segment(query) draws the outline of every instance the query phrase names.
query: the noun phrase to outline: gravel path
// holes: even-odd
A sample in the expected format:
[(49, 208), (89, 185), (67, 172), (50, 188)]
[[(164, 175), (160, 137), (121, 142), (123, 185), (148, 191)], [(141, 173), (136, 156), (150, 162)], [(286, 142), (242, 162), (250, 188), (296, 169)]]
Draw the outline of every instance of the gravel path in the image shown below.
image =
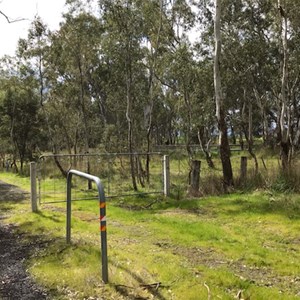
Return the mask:
[[(38, 249), (42, 247), (41, 241), (33, 237), (32, 239), (25, 238), (24, 234), (20, 234), (16, 233), (16, 226), (12, 224), (7, 225), (3, 223), (3, 219), (5, 219), (9, 211), (1, 210), (0, 206), (0, 299), (5, 300), (50, 299), (47, 295), (47, 292), (37, 285), (30, 276), (26, 269), (25, 261)], [(29, 194), (12, 185), (7, 184), (0, 181), (0, 202), (15, 202), (22, 201), (29, 198)]]

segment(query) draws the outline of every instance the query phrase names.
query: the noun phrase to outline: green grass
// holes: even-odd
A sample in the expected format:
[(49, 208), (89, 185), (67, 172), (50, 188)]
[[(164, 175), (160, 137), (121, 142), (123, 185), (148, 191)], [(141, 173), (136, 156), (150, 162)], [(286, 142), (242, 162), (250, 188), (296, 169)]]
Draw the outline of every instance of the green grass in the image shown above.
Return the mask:
[[(109, 285), (104, 285), (101, 281), (101, 266), (98, 209), (98, 201), (82, 201), (72, 203), (72, 245), (65, 244), (65, 204), (43, 205), (39, 213), (31, 213), (29, 203), (25, 202), (17, 204), (1, 203), (0, 208), (10, 212), (10, 218), (5, 221), (18, 223), (18, 229), (32, 235), (37, 235), (46, 242), (47, 247), (34, 254), (27, 267), (35, 278), (53, 292), (53, 299), (85, 299), (98, 296), (108, 299), (208, 299), (208, 291), (212, 299), (233, 299), (241, 289), (244, 298), (257, 299), (296, 299), (300, 289), (299, 271), (300, 255), (300, 198), (298, 194), (267, 193), (258, 191), (251, 194), (237, 193), (220, 197), (211, 197), (181, 200), (165, 199), (160, 196), (152, 197), (132, 197), (109, 199), (107, 203), (109, 272)], [(28, 180), (12, 175), (6, 178), (0, 174), (1, 181), (5, 179), (28, 189)], [(154, 283), (161, 283), (156, 288), (149, 285)]]
[(25, 176), (18, 175), (14, 173), (10, 172), (0, 172), (0, 180), (13, 185), (17, 185), (16, 186), (21, 188), (26, 191), (30, 191), (30, 178)]

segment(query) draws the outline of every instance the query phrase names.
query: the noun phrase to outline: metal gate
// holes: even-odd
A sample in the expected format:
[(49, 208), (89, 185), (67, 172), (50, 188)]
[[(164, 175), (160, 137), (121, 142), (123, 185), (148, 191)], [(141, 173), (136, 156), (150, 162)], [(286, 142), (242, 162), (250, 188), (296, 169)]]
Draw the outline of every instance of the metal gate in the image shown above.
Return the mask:
[[(38, 193), (39, 203), (41, 204), (66, 201), (66, 175), (69, 169), (75, 169), (101, 178), (107, 197), (121, 197), (139, 194), (152, 194), (164, 192), (163, 167), (162, 161), (163, 157), (161, 153), (158, 152), (154, 153), (136, 153), (132, 154), (126, 153), (78, 154), (69, 155), (65, 154), (53, 155), (44, 155), (40, 157), (37, 165)], [(98, 199), (92, 182), (84, 180), (79, 177), (74, 179), (72, 188), (75, 192), (71, 200)], [(133, 190), (131, 170), (131, 158), (134, 166), (134, 175), (137, 183), (138, 191)]]

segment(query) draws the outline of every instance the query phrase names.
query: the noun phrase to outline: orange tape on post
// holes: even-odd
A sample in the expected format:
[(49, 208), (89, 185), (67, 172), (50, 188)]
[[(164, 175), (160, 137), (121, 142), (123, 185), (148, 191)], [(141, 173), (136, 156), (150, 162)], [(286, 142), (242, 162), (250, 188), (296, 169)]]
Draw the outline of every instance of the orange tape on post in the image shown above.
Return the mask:
[(101, 232), (106, 231), (106, 225), (104, 225), (100, 227), (100, 231), (103, 231)]
[(106, 206), (106, 202), (101, 202), (99, 206), (101, 207), (99, 208), (105, 208)]

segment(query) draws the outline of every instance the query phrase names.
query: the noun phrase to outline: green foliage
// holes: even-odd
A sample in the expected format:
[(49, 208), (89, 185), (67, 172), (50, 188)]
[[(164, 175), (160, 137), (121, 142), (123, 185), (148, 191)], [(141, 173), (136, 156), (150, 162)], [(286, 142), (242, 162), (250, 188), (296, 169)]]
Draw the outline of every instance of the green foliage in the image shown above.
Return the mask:
[(0, 103), (0, 134), (3, 140), (2, 146), (6, 145), (7, 149), (3, 149), (3, 153), (8, 153), (12, 155), (12, 160), (19, 158), (21, 162), (21, 171), (23, 166), (24, 161), (32, 159), (36, 148), (40, 141), (40, 133), (39, 129), (42, 122), (40, 118), (38, 100), (33, 91), (34, 83), (35, 83), (31, 75), (27, 78), (22, 80), (16, 77), (11, 77), (10, 79), (2, 81), (0, 87), (6, 92), (1, 94)]
[[(214, 1), (143, 1), (139, 0), (89, 1), (71, 0), (67, 3), (67, 10), (57, 31), (51, 32), (39, 17), (34, 20), (26, 38), (20, 40), (15, 57), (6, 57), (1, 60), (0, 113), (1, 157), (24, 161), (31, 159), (43, 152), (64, 153), (85, 153), (97, 148), (107, 152), (154, 151), (156, 146), (181, 144), (183, 150), (179, 156), (189, 155), (189, 159), (195, 159), (203, 151), (202, 160), (211, 154), (214, 161), (219, 155), (212, 146), (218, 143), (218, 125), (215, 118), (213, 79), (213, 23)], [(230, 141), (243, 144), (245, 149), (253, 150), (259, 160), (261, 152), (269, 156), (269, 151), (279, 156), (278, 143), (282, 135), (280, 131), (281, 95), (281, 79), (282, 51), (280, 17), (273, 1), (227, 1), (222, 1), (222, 53), (221, 68), (226, 124)], [(299, 105), (299, 31), (298, 13), (294, 1), (286, 1), (284, 9), (288, 20), (288, 46), (289, 50), (287, 94), (286, 127), (291, 126), (288, 148), (292, 158), (297, 155), (299, 144), (298, 113), (296, 109)], [(295, 189), (297, 183), (290, 174), (277, 179), (260, 165), (257, 173), (249, 174), (247, 182), (239, 182), (239, 174), (235, 171), (236, 187), (248, 190), (274, 186), (275, 190)], [(204, 172), (202, 189), (203, 194), (217, 194), (223, 192), (220, 167), (218, 160), (214, 170)], [(184, 169), (173, 183), (176, 188), (175, 197), (180, 198), (186, 193), (189, 166), (187, 162)], [(191, 144), (200, 144), (196, 151), (192, 150)], [(197, 36), (196, 42), (192, 43), (191, 36)]]

